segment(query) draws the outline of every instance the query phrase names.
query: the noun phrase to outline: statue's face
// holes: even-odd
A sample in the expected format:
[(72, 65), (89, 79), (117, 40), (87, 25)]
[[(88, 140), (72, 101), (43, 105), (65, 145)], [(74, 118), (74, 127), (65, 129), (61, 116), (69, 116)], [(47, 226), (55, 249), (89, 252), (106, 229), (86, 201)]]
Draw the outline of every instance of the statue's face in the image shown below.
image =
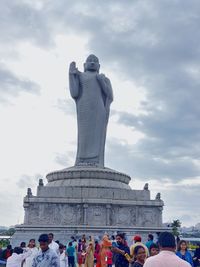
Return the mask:
[(88, 57), (85, 64), (84, 63), (85, 72), (86, 70), (91, 71), (97, 71), (98, 73), (100, 66), (98, 58), (92, 55)]

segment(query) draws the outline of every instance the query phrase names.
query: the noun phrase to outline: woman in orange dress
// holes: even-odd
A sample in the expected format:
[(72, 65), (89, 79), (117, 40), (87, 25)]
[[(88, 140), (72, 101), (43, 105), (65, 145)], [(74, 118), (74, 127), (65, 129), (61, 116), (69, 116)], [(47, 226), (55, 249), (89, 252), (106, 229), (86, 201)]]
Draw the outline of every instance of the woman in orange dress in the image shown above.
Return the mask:
[(107, 235), (104, 235), (100, 247), (99, 257), (97, 262), (96, 267), (107, 267), (108, 264), (107, 259), (109, 257), (107, 257), (109, 249), (112, 245), (112, 243), (109, 239)]

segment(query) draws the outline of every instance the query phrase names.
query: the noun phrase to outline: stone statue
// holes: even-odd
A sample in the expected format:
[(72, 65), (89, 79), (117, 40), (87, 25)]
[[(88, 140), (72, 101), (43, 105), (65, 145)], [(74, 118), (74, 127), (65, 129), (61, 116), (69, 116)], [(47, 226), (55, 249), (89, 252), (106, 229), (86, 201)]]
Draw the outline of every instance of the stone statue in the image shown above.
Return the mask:
[(32, 192), (31, 188), (27, 188), (27, 197), (31, 197), (32, 196)]
[(94, 55), (89, 55), (84, 64), (84, 72), (80, 72), (77, 68), (75, 62), (71, 62), (69, 70), (69, 85), (71, 96), (76, 101), (78, 132), (78, 145), (75, 166), (87, 166), (104, 167), (104, 155), (106, 132), (109, 115), (110, 105), (113, 100), (113, 96), (112, 87), (109, 79), (103, 74), (99, 74), (100, 65), (98, 58)]
[(146, 182), (143, 189), (145, 190), (149, 190), (149, 184), (147, 183)]
[(161, 193), (157, 193), (155, 200), (156, 198), (156, 200), (160, 200), (161, 198)]

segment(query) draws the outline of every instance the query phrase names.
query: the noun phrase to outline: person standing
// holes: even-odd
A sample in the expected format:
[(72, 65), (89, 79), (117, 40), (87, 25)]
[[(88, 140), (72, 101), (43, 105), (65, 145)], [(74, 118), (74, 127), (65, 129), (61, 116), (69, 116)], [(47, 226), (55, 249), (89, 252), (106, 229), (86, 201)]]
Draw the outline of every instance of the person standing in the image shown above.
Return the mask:
[(59, 244), (59, 248), (60, 258), (60, 267), (67, 267), (68, 265), (68, 259), (65, 252), (65, 246), (63, 244)]
[(136, 235), (133, 237), (133, 242), (135, 243), (131, 245), (130, 250), (130, 255), (132, 259), (132, 261), (134, 261), (135, 255), (134, 256), (134, 251), (136, 246), (143, 246), (145, 250), (146, 254), (146, 258), (148, 257), (149, 253), (148, 248), (142, 243), (142, 239), (140, 235)]
[[(112, 243), (112, 247), (117, 247), (117, 243), (114, 235), (112, 235), (111, 238)], [(116, 253), (112, 252), (113, 256), (112, 257), (112, 261), (114, 265), (115, 263), (115, 261)]]
[(153, 244), (154, 236), (152, 234), (148, 234), (148, 240), (145, 244), (149, 251), (151, 244)]
[(21, 242), (20, 245), (20, 247), (24, 250), (26, 247), (26, 242)]
[(198, 246), (195, 251), (194, 254), (193, 260), (194, 262), (194, 266), (196, 267), (200, 266), (200, 243), (198, 243), (197, 246)]
[(67, 247), (69, 247), (69, 243), (71, 242), (73, 247), (74, 247), (74, 266), (77, 267), (78, 263), (78, 257), (77, 259), (78, 253), (78, 243), (75, 237), (73, 236), (71, 236), (69, 242), (67, 243)]
[(129, 262), (126, 256), (130, 255), (130, 250), (128, 246), (126, 245), (125, 244), (125, 240), (124, 235), (123, 233), (119, 233), (116, 235), (117, 247), (112, 247), (112, 252), (114, 252), (116, 253), (115, 260), (115, 267), (127, 267), (129, 266)]
[(186, 261), (189, 263), (190, 263), (191, 266), (194, 267), (194, 266), (191, 254), (190, 253), (187, 248), (187, 244), (185, 240), (181, 240), (178, 244), (178, 246), (176, 254), (177, 256)]
[(74, 263), (75, 267), (77, 267), (78, 263), (77, 262), (77, 257), (78, 247), (78, 243), (75, 237), (72, 236), (71, 239), (72, 237), (72, 246), (73, 246), (75, 250), (74, 255)]
[(159, 246), (155, 243), (151, 244), (151, 245), (149, 249), (150, 258), (152, 256), (153, 256), (157, 255), (159, 252)]
[(90, 241), (86, 250), (85, 262), (84, 267), (93, 267), (94, 265), (94, 245), (93, 241)]
[(147, 258), (144, 264), (144, 267), (191, 267), (191, 265), (187, 262), (179, 258), (175, 253), (176, 245), (175, 238), (172, 233), (166, 232), (162, 232), (159, 236), (158, 243), (159, 243), (160, 251), (161, 251), (159, 254), (152, 257)]
[(79, 238), (78, 244), (78, 248), (77, 259), (78, 267), (82, 267), (82, 266), (84, 263), (85, 259), (86, 247), (85, 242), (84, 242), (80, 239)]
[(5, 266), (6, 262), (3, 258), (3, 254), (2, 256), (3, 252), (1, 244), (0, 247), (0, 266), (4, 264)]
[(25, 259), (29, 256), (30, 256), (31, 252), (32, 251), (30, 251), (23, 253), (24, 252), (22, 248), (20, 247), (15, 247), (12, 254), (7, 260), (6, 267), (21, 267), (24, 260)]
[(13, 251), (11, 244), (10, 246), (9, 244), (5, 250), (3, 250), (2, 255), (2, 259), (6, 261), (7, 261), (8, 258), (12, 255)]
[(39, 237), (38, 241), (40, 245), (40, 249), (41, 249), (38, 254), (34, 257), (32, 267), (60, 267), (60, 261), (58, 255), (53, 249), (49, 248), (49, 238), (47, 234), (43, 234)]
[(110, 246), (106, 253), (107, 261), (107, 267), (112, 267), (113, 262), (112, 259), (113, 255)]
[(99, 243), (98, 240), (95, 240), (95, 244), (94, 259), (95, 263), (99, 262), (100, 260), (100, 248), (101, 248)]
[(74, 258), (75, 260), (74, 256), (75, 252), (75, 248), (73, 246), (72, 242), (69, 242), (67, 249), (68, 262), (68, 266), (71, 267), (75, 267), (75, 263)]
[(32, 267), (33, 259), (39, 252), (38, 249), (35, 244), (35, 239), (30, 239), (29, 243), (27, 248), (24, 249), (24, 251), (31, 251), (31, 252), (30, 256), (27, 257), (24, 262), (23, 267)]
[(136, 246), (134, 250), (135, 260), (135, 262), (131, 264), (131, 267), (143, 267), (146, 257), (146, 253), (144, 247), (142, 246)]
[(53, 250), (59, 255), (59, 247), (58, 243), (57, 243), (53, 240), (54, 236), (53, 233), (49, 233), (48, 235), (49, 241), (49, 248), (51, 248)]
[(112, 242), (109, 240), (108, 235), (104, 235), (102, 239), (102, 241), (100, 245), (99, 257), (97, 263), (97, 267), (107, 267), (107, 260), (108, 256), (107, 258), (107, 253), (110, 247), (111, 249), (112, 245)]

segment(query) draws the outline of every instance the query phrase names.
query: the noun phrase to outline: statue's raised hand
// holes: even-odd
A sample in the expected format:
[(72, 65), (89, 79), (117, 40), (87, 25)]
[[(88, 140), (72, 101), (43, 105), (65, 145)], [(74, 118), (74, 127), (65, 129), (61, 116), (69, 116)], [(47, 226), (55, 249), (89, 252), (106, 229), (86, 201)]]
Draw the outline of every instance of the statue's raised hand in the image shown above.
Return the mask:
[(71, 62), (70, 65), (69, 70), (69, 74), (78, 74), (79, 72), (77, 66), (76, 68), (76, 63), (75, 62)]

